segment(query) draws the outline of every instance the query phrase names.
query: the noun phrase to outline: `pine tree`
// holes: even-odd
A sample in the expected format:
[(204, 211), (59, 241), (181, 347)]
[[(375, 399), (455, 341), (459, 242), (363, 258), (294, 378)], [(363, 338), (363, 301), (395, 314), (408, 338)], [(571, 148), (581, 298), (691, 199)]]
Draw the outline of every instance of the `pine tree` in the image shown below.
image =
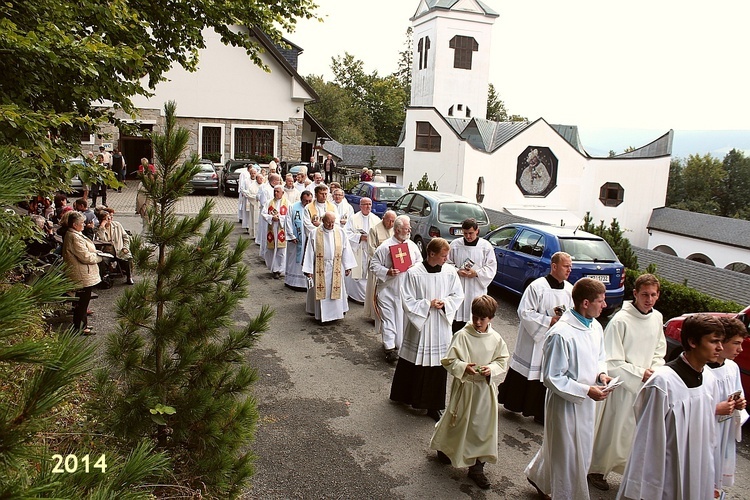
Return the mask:
[(247, 394), (257, 375), (246, 362), (246, 354), (269, 324), (271, 312), (266, 308), (250, 323), (236, 329), (231, 316), (240, 300), (248, 296), (247, 268), (241, 263), (249, 241), (241, 239), (234, 247), (230, 246), (232, 223), (209, 218), (214, 201), (207, 201), (195, 217), (178, 217), (174, 212), (175, 203), (190, 190), (189, 181), (198, 170), (196, 156), (183, 161), (190, 133), (176, 124), (174, 102), (165, 104), (165, 127), (163, 135), (155, 134), (153, 140), (157, 174), (152, 178), (144, 177), (144, 187), (153, 203), (149, 211), (150, 222), (143, 238), (135, 236), (131, 249), (135, 265), (146, 278), (127, 290), (116, 304), (120, 328), (108, 339), (106, 359), (112, 368), (98, 373), (98, 387), (105, 426), (127, 441), (135, 442), (143, 437), (151, 437), (171, 457), (176, 480), (182, 485), (202, 490), (202, 494), (220, 498), (237, 497), (253, 473), (253, 455), (248, 449), (257, 421), (256, 402)]
[(637, 258), (630, 243), (629, 239), (625, 237), (624, 232), (621, 228), (616, 218), (613, 218), (608, 228), (602, 219), (598, 225), (594, 225), (589, 211), (584, 217), (584, 221), (581, 227), (582, 230), (602, 237), (610, 246), (615, 253), (622, 264), (629, 269), (638, 270), (638, 264)]
[[(417, 185), (416, 190), (421, 191), (436, 191), (439, 189), (435, 181), (431, 185), (429, 182), (428, 175), (429, 174), (425, 173)], [(412, 190), (410, 184), (410, 190)]]

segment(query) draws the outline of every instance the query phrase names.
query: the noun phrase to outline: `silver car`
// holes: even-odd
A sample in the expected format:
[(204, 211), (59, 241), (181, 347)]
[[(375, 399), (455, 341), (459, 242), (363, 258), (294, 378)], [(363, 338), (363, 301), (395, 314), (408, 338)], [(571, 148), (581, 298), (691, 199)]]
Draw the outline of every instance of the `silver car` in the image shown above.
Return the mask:
[(449, 241), (464, 235), (461, 226), (466, 218), (474, 218), (477, 222), (479, 230), (479, 237), (483, 237), (489, 231), (489, 219), (483, 207), (470, 199), (454, 194), (431, 191), (413, 191), (405, 194), (394, 203), (392, 209), (399, 215), (406, 215), (410, 217), (412, 230), (411, 238), (419, 248), (423, 255), (429, 242), (433, 237), (441, 237)]

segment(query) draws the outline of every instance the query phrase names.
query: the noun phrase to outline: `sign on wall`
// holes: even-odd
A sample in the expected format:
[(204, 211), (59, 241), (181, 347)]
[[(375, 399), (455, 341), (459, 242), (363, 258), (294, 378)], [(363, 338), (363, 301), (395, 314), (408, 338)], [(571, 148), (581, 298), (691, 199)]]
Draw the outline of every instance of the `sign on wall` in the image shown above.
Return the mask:
[(517, 157), (517, 165), (516, 184), (524, 195), (528, 197), (546, 197), (556, 187), (558, 160), (548, 147), (536, 146), (529, 146)]

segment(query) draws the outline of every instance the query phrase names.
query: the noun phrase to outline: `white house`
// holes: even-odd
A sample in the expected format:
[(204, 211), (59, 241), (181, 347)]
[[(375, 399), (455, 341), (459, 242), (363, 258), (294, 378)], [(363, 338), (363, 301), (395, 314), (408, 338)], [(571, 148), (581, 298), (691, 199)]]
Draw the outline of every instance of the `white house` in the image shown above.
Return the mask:
[(652, 209), (665, 203), (673, 134), (671, 130), (642, 148), (610, 158), (591, 157), (584, 149), (575, 126), (549, 124), (541, 118), (533, 122), (493, 122), (485, 119), (489, 69), (491, 26), (499, 15), (479, 0), (421, 0), (412, 20), (414, 45), (411, 104), (407, 109), (404, 131), (400, 144), (404, 149), (404, 184), (417, 183), (426, 172), (430, 182), (437, 182), (439, 190), (478, 199), (487, 207), (549, 223), (578, 226), (588, 211), (595, 221), (617, 219), (634, 245), (645, 245), (648, 238), (646, 227)]
[[(296, 71), (297, 57), (303, 50), (285, 39), (290, 48), (277, 47), (261, 30), (250, 28), (250, 32), (265, 50), (260, 56), (270, 72), (265, 71), (253, 63), (243, 48), (225, 45), (211, 28), (204, 31), (206, 47), (200, 51), (198, 70), (190, 73), (177, 64), (165, 74), (166, 81), (159, 83), (151, 97), (135, 96), (133, 101), (138, 110), (137, 122), (143, 130), (158, 130), (162, 123), (163, 104), (167, 101), (176, 100), (179, 124), (191, 131), (190, 150), (203, 157), (223, 164), (226, 160), (259, 157), (268, 160), (274, 156), (291, 161), (309, 158), (320, 136), (327, 136), (320, 126), (305, 111), (305, 104), (317, 99), (315, 92)], [(150, 141), (141, 137), (121, 135), (119, 129), (113, 127), (102, 131), (110, 134), (112, 146), (122, 150), (132, 171), (140, 157), (151, 157)], [(237, 25), (236, 30), (249, 30)], [(92, 137), (92, 144), (100, 142)], [(134, 121), (123, 115), (129, 121)]]

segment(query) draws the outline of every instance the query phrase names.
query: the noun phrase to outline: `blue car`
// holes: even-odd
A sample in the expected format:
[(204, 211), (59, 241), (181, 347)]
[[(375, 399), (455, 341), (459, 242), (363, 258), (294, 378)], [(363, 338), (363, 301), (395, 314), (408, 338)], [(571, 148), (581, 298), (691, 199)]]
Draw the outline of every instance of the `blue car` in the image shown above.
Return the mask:
[(607, 308), (604, 314), (609, 314), (621, 306), (624, 298), (625, 269), (607, 242), (599, 236), (585, 232), (562, 227), (531, 224), (510, 224), (501, 227), (484, 236), (492, 244), (497, 260), (497, 271), (493, 284), (520, 296), (532, 281), (549, 273), (553, 254), (561, 250), (572, 256), (572, 270), (568, 280), (572, 283), (585, 276), (601, 281), (605, 285)]
[(373, 204), (372, 209), (373, 213), (382, 218), (384, 214), (393, 204), (399, 197), (406, 193), (406, 189), (402, 186), (393, 183), (371, 182), (361, 182), (344, 195), (355, 212), (360, 211), (359, 200), (363, 197), (367, 197), (371, 199)]

